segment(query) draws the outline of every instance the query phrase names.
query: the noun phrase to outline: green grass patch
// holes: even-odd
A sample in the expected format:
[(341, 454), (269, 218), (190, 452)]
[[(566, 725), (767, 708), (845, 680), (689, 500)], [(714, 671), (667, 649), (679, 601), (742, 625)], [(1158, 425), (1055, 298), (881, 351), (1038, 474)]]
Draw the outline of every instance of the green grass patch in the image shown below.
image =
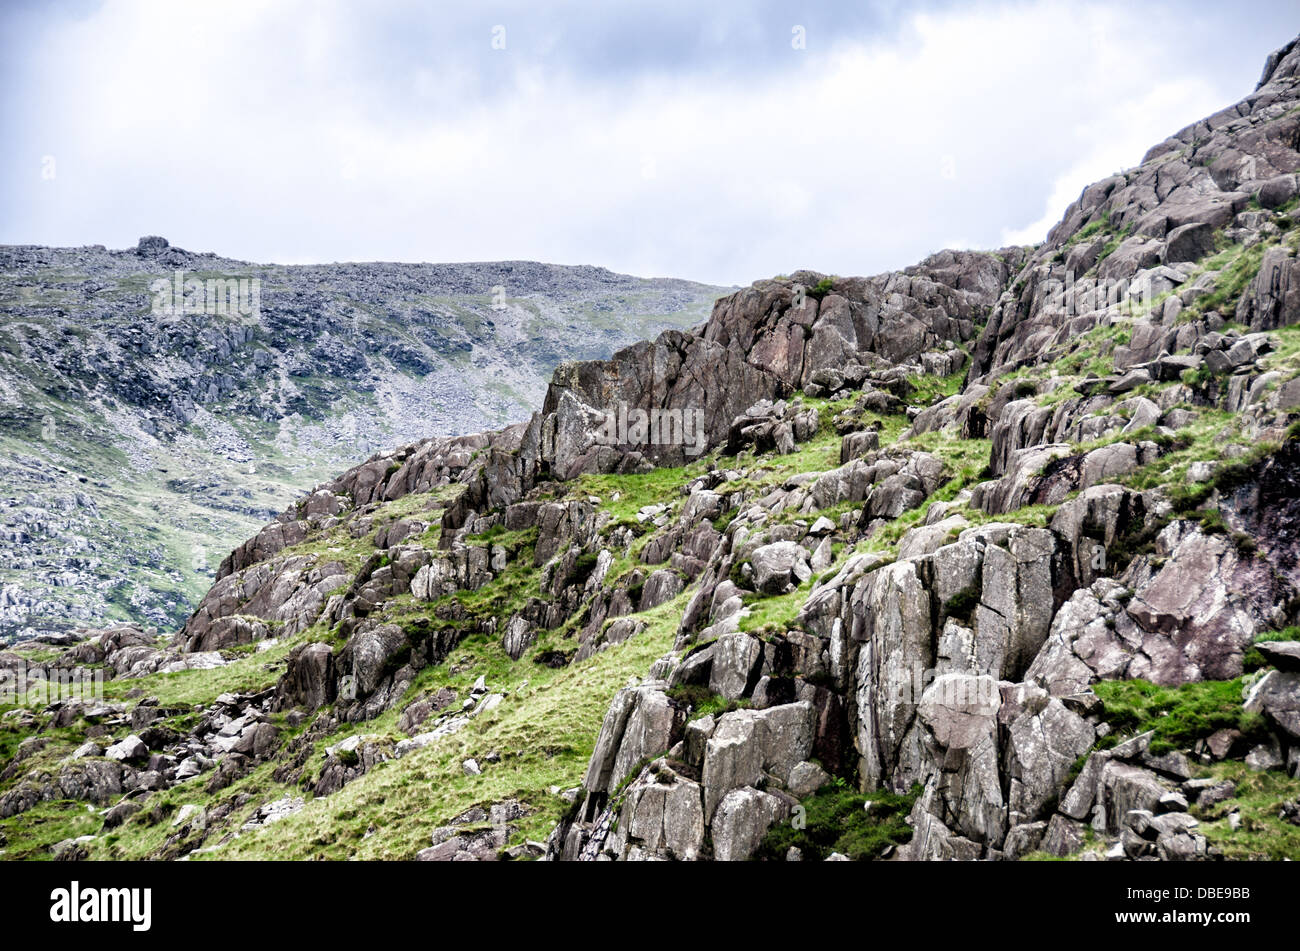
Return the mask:
[(1163, 688), (1144, 680), (1104, 681), (1094, 685), (1093, 690), (1103, 702), (1105, 722), (1111, 725), (1112, 731), (1102, 743), (1111, 746), (1123, 737), (1154, 730), (1150, 750), (1154, 754), (1190, 749), (1194, 743), (1221, 729), (1238, 729), (1248, 738), (1263, 738), (1266, 729), (1262, 716), (1243, 709), (1243, 678), (1227, 681), (1204, 681)]
[[(1207, 809), (1193, 806), (1192, 813), (1200, 822), (1198, 832), (1205, 835), (1227, 860), (1266, 860), (1279, 861), (1300, 859), (1300, 828), (1279, 816), (1281, 802), (1300, 800), (1300, 779), (1291, 778), (1281, 771), (1254, 771), (1241, 761), (1224, 761), (1204, 770), (1205, 776), (1231, 781), (1237, 786), (1236, 795)], [(1238, 828), (1234, 830), (1228, 817), (1235, 811), (1239, 816)]]
[(919, 784), (903, 795), (884, 792), (862, 793), (838, 778), (801, 802), (804, 815), (780, 823), (768, 831), (756, 853), (756, 858), (763, 860), (783, 860), (790, 847), (799, 847), (805, 860), (823, 860), (836, 851), (856, 862), (878, 858), (888, 847), (909, 842), (913, 831), (905, 821), (921, 791)]

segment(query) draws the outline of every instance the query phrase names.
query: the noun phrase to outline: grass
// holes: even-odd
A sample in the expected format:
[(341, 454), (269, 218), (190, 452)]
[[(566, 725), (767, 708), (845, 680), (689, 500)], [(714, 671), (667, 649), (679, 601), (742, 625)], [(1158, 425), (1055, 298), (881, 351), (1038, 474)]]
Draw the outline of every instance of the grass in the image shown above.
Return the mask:
[(64, 840), (98, 833), (103, 824), (96, 808), (85, 803), (68, 800), (60, 800), (40, 804), (25, 812), (0, 822), (0, 859), (13, 861), (20, 860), (48, 861), (52, 859), (51, 847)]
[[(669, 689), (668, 696), (674, 700), (686, 705), (691, 709), (689, 720), (696, 720), (710, 715), (717, 716), (750, 706), (750, 700), (730, 700), (709, 690), (708, 686), (681, 684)], [(628, 779), (635, 778), (635, 770), (629, 773)]]
[[(640, 616), (650, 627), (637, 636), (570, 667), (554, 669), (536, 662), (543, 650), (571, 650), (586, 613), (580, 606), (514, 662), (500, 648), (500, 634), (480, 631), (480, 621), (510, 617), (531, 598), (549, 598), (532, 563), (538, 529), (508, 532), (501, 523), (465, 541), (509, 551), (508, 567), (486, 586), (422, 604), (407, 594), (387, 600), (371, 617), (413, 630), (452, 629), (457, 643), (441, 662), (422, 669), (401, 701), (372, 721), (343, 725), (309, 744), (302, 777), (275, 778), (280, 763), (262, 764), (217, 795), (206, 793), (204, 779), (151, 795), (145, 811), (91, 843), (93, 858), (159, 857), (178, 852), (170, 817), (190, 802), (224, 813), (197, 858), (282, 859), (405, 859), (428, 845), (430, 832), (471, 807), (517, 797), (530, 809), (512, 841), (544, 838), (571, 804), (549, 790), (579, 786), (611, 696), (672, 647), (679, 618), (691, 592)], [(743, 473), (716, 491), (745, 499), (713, 520), (719, 531), (750, 504), (797, 476), (838, 468), (841, 441), (833, 419), (851, 410), (857, 395), (838, 400), (796, 397), (818, 412), (818, 432), (789, 456), (711, 453), (685, 466), (633, 475), (585, 475), (570, 483), (540, 488), (534, 497), (545, 500), (599, 500), (604, 537), (572, 563), (567, 581), (578, 584), (590, 576), (602, 545), (615, 557), (604, 583), (609, 590), (643, 565), (640, 554), (658, 529), (635, 518), (645, 505), (666, 504), (670, 520), (680, 515), (684, 486), (714, 465)], [(1199, 518), (1205, 532), (1230, 532), (1217, 510), (1206, 506), (1215, 490), (1228, 491), (1249, 477), (1250, 466), (1275, 447), (1259, 443), (1240, 459), (1224, 462), (1224, 443), (1244, 440), (1232, 415), (1198, 405), (1195, 420), (1172, 438), (1150, 431), (1104, 437), (1076, 447), (1079, 452), (1117, 441), (1154, 438), (1162, 445), (1161, 459), (1119, 480), (1137, 488), (1164, 487), (1173, 501), (1173, 514)], [(1140, 680), (1097, 684), (1111, 732), (1100, 746), (1152, 729), (1154, 753), (1186, 748), (1224, 726), (1261, 736), (1262, 720), (1242, 710), (1243, 679), (1164, 688)], [(911, 835), (904, 819), (917, 794), (862, 793), (839, 781), (803, 802), (804, 829), (786, 823), (770, 831), (759, 855), (779, 860), (793, 844), (813, 859), (835, 852), (871, 859)], [(383, 763), (330, 797), (312, 798), (324, 747), (361, 733), (389, 743), (402, 739), (397, 720), (406, 704), (446, 685), (462, 700), (479, 675), (505, 700), (461, 731), (401, 759)], [(892, 555), (904, 534), (922, 524), (933, 501), (954, 502), (963, 490), (989, 477), (990, 441), (941, 430), (900, 439), (910, 425), (905, 414), (861, 413), (862, 423), (878, 422), (882, 450), (895, 446), (932, 453), (945, 463), (945, 481), (921, 504), (863, 537), (836, 544), (830, 576), (857, 550)], [(251, 645), (222, 653), (230, 662), (220, 669), (160, 675), (106, 685), (111, 699), (136, 686), (183, 713), (166, 721), (180, 728), (220, 692), (261, 690), (278, 680), (290, 649), (310, 639), (339, 644), (340, 633), (319, 624), (260, 653)], [(1111, 373), (1114, 349), (1131, 339), (1131, 315), (1112, 319), (1073, 339), (1041, 369), (1020, 368), (997, 381), (1046, 407), (1081, 397), (1073, 387), (1087, 375)], [(315, 562), (340, 561), (354, 571), (375, 556), (374, 532), (401, 517), (430, 521), (422, 543), (437, 544), (439, 511), (459, 486), (404, 497), (376, 508), (367, 535), (354, 539), (345, 527), (314, 535), (283, 554), (308, 554)], [(45, 857), (52, 843), (77, 834), (99, 834), (99, 820), (78, 803), (48, 803), (0, 825), (7, 857)], [(1231, 832), (1220, 818), (1205, 817), (1226, 848), (1244, 857), (1297, 851), (1268, 814), (1270, 796), (1296, 795), (1285, 778), (1266, 774), (1244, 778), (1243, 802), (1259, 802), (1242, 829)], [(784, 595), (747, 597), (739, 628), (761, 637), (792, 629), (816, 579)], [(221, 842), (264, 803), (288, 795), (305, 796), (306, 808), (274, 825)], [(995, 521), (1045, 527), (1058, 506), (1031, 506), (995, 516), (953, 504), (972, 527)], [(912, 402), (929, 406), (960, 391), (964, 375), (910, 377)], [(699, 687), (678, 687), (671, 693), (698, 717), (744, 707)], [(1225, 295), (1249, 281), (1250, 260), (1240, 251), (1215, 255)], [(1270, 368), (1300, 370), (1300, 327), (1278, 330), (1279, 348), (1267, 358)], [(862, 503), (840, 503), (823, 512), (780, 511), (765, 526), (857, 513)], [(33, 767), (53, 764), (70, 749), (75, 731), (69, 729), (31, 759)], [(1185, 473), (1195, 461), (1223, 462), (1210, 483), (1189, 484)], [(0, 725), (0, 762), (30, 733)], [(946, 606), (949, 613), (966, 616), (978, 595), (973, 590)], [(1081, 229), (1071, 242), (1110, 230), (1106, 217)], [(611, 545), (612, 528), (631, 528), (629, 547)], [(296, 741), (308, 725), (292, 729), (278, 716), (284, 742)], [(485, 768), (480, 776), (466, 776), (460, 764), (472, 756)], [(1300, 629), (1288, 627), (1257, 639), (1297, 639)], [(1141, 392), (1155, 399), (1170, 384), (1146, 386)], [(1247, 669), (1264, 664), (1254, 649), (1247, 654)], [(1059, 383), (1040, 394), (1046, 369)], [(1136, 551), (1151, 538), (1125, 539)], [(829, 278), (811, 292), (830, 292)]]
[(1090, 221), (1072, 235), (1064, 244), (1062, 248), (1069, 248), (1098, 234), (1110, 230), (1110, 212), (1106, 211), (1101, 217)]
[(758, 595), (748, 596), (745, 600), (748, 613), (741, 617), (738, 628), (743, 631), (780, 633), (796, 627), (795, 619), (811, 591), (814, 579), (811, 578), (787, 594), (765, 597)]
[(570, 484), (564, 497), (577, 499), (594, 496), (600, 499), (599, 508), (609, 513), (614, 523), (638, 524), (635, 516), (643, 507), (671, 502), (680, 498), (680, 487), (706, 471), (706, 463), (702, 460), (683, 467), (658, 468), (646, 473), (626, 474), (585, 474)]
[(1211, 292), (1196, 299), (1179, 314), (1179, 323), (1188, 322), (1199, 319), (1211, 311), (1221, 312), (1230, 320), (1235, 311), (1237, 302), (1258, 273), (1265, 253), (1283, 241), (1291, 241), (1290, 234), (1266, 239), (1250, 247), (1235, 243), (1204, 262), (1204, 270), (1217, 271), (1214, 288)]
[(1103, 702), (1105, 722), (1111, 724), (1112, 732), (1101, 742), (1111, 746), (1123, 737), (1154, 730), (1150, 750), (1154, 754), (1190, 749), (1194, 743), (1221, 729), (1237, 729), (1248, 737), (1263, 737), (1265, 730), (1263, 717), (1243, 710), (1243, 678), (1228, 681), (1204, 681), (1184, 684), (1177, 687), (1162, 687), (1144, 680), (1104, 681), (1094, 685), (1093, 690)]
[(908, 379), (912, 392), (908, 399), (916, 405), (929, 406), (955, 395), (960, 391), (965, 377), (964, 370), (956, 373), (941, 377), (927, 374), (912, 374)]
[[(570, 804), (547, 791), (551, 787), (571, 788), (580, 784), (611, 695), (632, 677), (642, 677), (651, 662), (671, 647), (686, 594), (641, 616), (650, 623), (642, 634), (570, 667), (554, 670), (533, 663), (534, 650), (510, 664), (497, 649), (499, 667), (488, 676), (491, 689), (507, 688), (512, 691), (498, 708), (474, 720), (468, 727), (404, 758), (384, 763), (329, 797), (310, 800), (303, 810), (266, 829), (247, 833), (201, 857), (228, 859), (298, 859), (313, 858), (408, 859), (428, 844), (431, 831), (472, 806), (516, 797), (535, 810), (521, 822), (517, 839), (544, 838)], [(463, 663), (462, 650), (432, 671), (430, 679), (442, 683), (468, 679), (482, 672), (474, 666), (449, 676), (449, 668)], [(483, 765), (487, 752), (498, 751), (502, 762), (486, 765), (481, 776), (465, 776), (460, 763), (473, 756)], [(383, 728), (396, 712), (364, 725), (366, 733)]]
[(1209, 408), (1198, 408), (1196, 418), (1165, 443), (1163, 454), (1155, 461), (1115, 480), (1138, 491), (1164, 486), (1177, 513), (1193, 511), (1208, 499), (1215, 489), (1226, 490), (1239, 480), (1245, 478), (1251, 465), (1276, 448), (1273, 444), (1257, 443), (1246, 456), (1220, 465), (1211, 481), (1194, 484), (1187, 479), (1187, 470), (1195, 462), (1223, 462), (1223, 447), (1239, 438), (1240, 421), (1235, 414)]
[(143, 689), (147, 695), (158, 698), (160, 707), (176, 707), (207, 703), (223, 692), (257, 692), (273, 685), (282, 673), (286, 656), (298, 644), (322, 639), (319, 628), (312, 628), (293, 637), (279, 641), (264, 651), (247, 653), (225, 666), (204, 670), (194, 670), (163, 674), (152, 674), (142, 678), (105, 681), (104, 689), (106, 699), (121, 699), (126, 692), (135, 688)]
[[(1254, 644), (1266, 642), (1289, 641), (1300, 641), (1300, 626), (1291, 626), (1279, 630), (1267, 631), (1258, 634), (1254, 639)], [(1253, 646), (1246, 651), (1243, 660), (1243, 669), (1249, 672), (1259, 669), (1268, 665), (1262, 654)]]
[[(910, 841), (912, 829), (905, 821), (921, 791), (919, 784), (903, 795), (883, 792), (860, 793), (839, 777), (801, 802), (803, 829), (794, 821), (783, 821), (768, 831), (755, 855), (760, 860), (783, 860), (791, 847), (799, 848), (805, 860), (823, 860), (833, 853), (839, 853), (855, 861), (871, 860), (879, 857), (889, 847)], [(869, 802), (873, 805), (869, 812), (865, 807)]]
[(1134, 226), (1130, 223), (1117, 233), (1110, 237), (1099, 253), (1095, 267), (1099, 267), (1130, 235)]
[[(1291, 778), (1279, 770), (1255, 771), (1239, 761), (1224, 761), (1202, 771), (1206, 777), (1232, 781), (1236, 786), (1236, 795), (1207, 809), (1193, 806), (1191, 814), (1201, 822), (1197, 831), (1206, 836), (1227, 860), (1269, 860), (1276, 861), (1300, 859), (1300, 827), (1279, 817), (1279, 803), (1300, 800), (1300, 779)], [(1228, 817), (1234, 812), (1239, 813), (1239, 827), (1234, 830)]]

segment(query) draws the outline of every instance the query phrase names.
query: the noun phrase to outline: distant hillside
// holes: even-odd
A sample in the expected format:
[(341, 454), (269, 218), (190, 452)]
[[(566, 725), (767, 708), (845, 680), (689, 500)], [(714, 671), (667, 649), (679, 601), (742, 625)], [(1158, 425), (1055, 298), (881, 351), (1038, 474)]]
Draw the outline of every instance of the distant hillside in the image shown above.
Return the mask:
[[(136, 249), (0, 247), (0, 639), (122, 620), (171, 629), (183, 623), (226, 552), (315, 482), (387, 445), (497, 426), (524, 414), (540, 400), (552, 370), (561, 360), (602, 358), (632, 340), (701, 323), (723, 289), (677, 280), (636, 278), (589, 266), (567, 267), (534, 263), (261, 265), (184, 251), (159, 238), (145, 238)], [(218, 301), (227, 280), (235, 294)]]

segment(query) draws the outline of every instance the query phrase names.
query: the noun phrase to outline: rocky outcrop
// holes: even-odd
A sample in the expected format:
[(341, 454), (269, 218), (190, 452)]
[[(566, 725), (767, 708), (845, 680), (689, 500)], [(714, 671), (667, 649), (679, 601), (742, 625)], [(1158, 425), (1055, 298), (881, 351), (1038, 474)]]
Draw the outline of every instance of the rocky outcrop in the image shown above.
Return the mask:
[[(1240, 102), (1178, 132), (1150, 150), (1138, 167), (1088, 186), (1026, 262), (1016, 279), (1020, 293), (1004, 295), (992, 312), (987, 330), (975, 346), (971, 378), (982, 381), (999, 369), (1057, 361), (1073, 339), (1099, 325), (1115, 305), (1137, 294), (1149, 301), (1183, 283), (1184, 272), (1168, 277), (1167, 264), (1181, 268), (1204, 259), (1212, 248), (1208, 236), (1218, 233), (1254, 241), (1275, 239), (1265, 216), (1252, 217), (1247, 205), (1254, 199), (1269, 209), (1289, 199), (1300, 164), (1296, 143), (1295, 66), (1300, 54), (1290, 46), (1260, 87)], [(1297, 317), (1290, 280), (1292, 255), (1285, 247), (1268, 250), (1249, 291), (1241, 297), (1235, 316), (1253, 330), (1274, 329)], [(1206, 293), (1203, 282), (1161, 302), (1161, 314), (1172, 323), (1179, 311)]]
[[(725, 287), (616, 275), (603, 269), (529, 263), (264, 265), (188, 251), (152, 235), (131, 249), (0, 247), (0, 266), (15, 332), (5, 368), (5, 434), (15, 446), (0, 465), (15, 504), (0, 508), (0, 554), (18, 573), (7, 578), (0, 596), (0, 641), (105, 624), (117, 614), (106, 593), (123, 583), (136, 589), (124, 610), (135, 624), (173, 630), (194, 609), (194, 587), (246, 568), (293, 544), (293, 524), (276, 525), (239, 547), (213, 580), (217, 560), (309, 485), (313, 472), (335, 471), (372, 455), (376, 448), (500, 426), (533, 410), (558, 362), (602, 358), (650, 333), (698, 326)], [(311, 496), (300, 514), (336, 515), (351, 502)], [(180, 529), (171, 544), (157, 545), (155, 521)], [(127, 455), (110, 461), (90, 448), (109, 444)], [(198, 285), (184, 288), (188, 303), (177, 308), (178, 280)], [(383, 481), (390, 460), (381, 459), (372, 480)], [(591, 319), (615, 307), (619, 320)]]
[[(939, 346), (968, 340), (1024, 253), (1017, 248), (995, 253), (943, 252), (906, 271), (873, 278), (831, 279), (813, 272), (798, 272), (787, 279), (756, 282), (752, 287), (719, 301), (699, 336), (669, 331), (657, 340), (620, 351), (609, 361), (559, 367), (549, 390), (543, 412), (543, 453), (552, 471), (564, 479), (583, 471), (609, 471), (621, 462), (618, 454), (603, 453), (588, 423), (570, 421), (626, 406), (654, 413), (700, 414), (704, 449), (727, 443), (735, 427), (738, 446), (748, 424), (733, 427), (755, 403), (780, 399), (809, 385), (843, 387), (845, 365), (868, 367), (882, 359), (896, 365), (916, 361)], [(630, 447), (659, 465), (680, 465), (692, 458), (684, 444), (666, 445), (650, 441)], [(831, 287), (821, 297), (809, 292), (828, 281)], [(946, 358), (932, 369), (946, 372), (951, 364)], [(760, 438), (776, 440), (776, 425)], [(824, 371), (835, 371), (840, 377), (818, 376)]]
[[(118, 677), (229, 664), (262, 686), (191, 709), (170, 709), (141, 692), (102, 707), (64, 701), (5, 714), (25, 735), (0, 777), (0, 805), (13, 812), (68, 793), (104, 799), (109, 827), (156, 821), (148, 794), (198, 779), (213, 796), (258, 767), (285, 788), (244, 814), (242, 832), (284, 818), (353, 783), (369, 787), (354, 803), (441, 774), (438, 802), (459, 802), (407, 856), (457, 861), (546, 856), (582, 860), (842, 858), (823, 842), (869, 826), (853, 856), (904, 859), (1017, 859), (1032, 854), (1197, 861), (1243, 845), (1218, 824), (1228, 809), (1257, 810), (1222, 770), (1300, 770), (1300, 655), (1287, 640), (1300, 617), (1300, 487), (1296, 487), (1300, 385), (1286, 280), (1300, 238), (1286, 211), (1297, 165), (1295, 51), (1282, 53), (1244, 105), (1084, 193), (1042, 248), (940, 255), (899, 273), (836, 279), (809, 272), (758, 283), (720, 300), (706, 324), (557, 371), (541, 412), (504, 430), (415, 443), (374, 457), (318, 488), (231, 555), (189, 624), (168, 642), (131, 627), (70, 638), (43, 670), (95, 663)], [(544, 756), (547, 771), (567, 771), (580, 734), (594, 741), (584, 772), (510, 802), (489, 791), (517, 756)], [(204, 842), (225, 801), (183, 822), (156, 854), (187, 854)], [(523, 810), (565, 812), (547, 843), (507, 844)], [(650, 637), (657, 661), (633, 678), (619, 664)], [(84, 728), (87, 742), (64, 750), (59, 729)], [(1126, 310), (1113, 290), (1154, 290)], [(0, 654), (6, 678), (23, 669), (25, 656)], [(1255, 158), (1254, 178), (1221, 158)]]

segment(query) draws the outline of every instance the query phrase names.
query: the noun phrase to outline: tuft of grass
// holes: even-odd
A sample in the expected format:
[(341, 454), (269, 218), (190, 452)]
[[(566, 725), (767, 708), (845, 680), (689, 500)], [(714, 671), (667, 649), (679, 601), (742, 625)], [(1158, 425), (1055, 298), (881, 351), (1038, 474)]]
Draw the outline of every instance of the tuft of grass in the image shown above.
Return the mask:
[(104, 823), (97, 809), (82, 802), (59, 800), (40, 804), (16, 816), (0, 821), (0, 834), (3, 838), (3, 844), (0, 848), (0, 858), (7, 860), (52, 861), (51, 847), (64, 840), (98, 833)]
[(1090, 221), (1072, 235), (1064, 244), (1062, 248), (1069, 248), (1102, 232), (1110, 230), (1110, 212), (1106, 211), (1101, 217)]
[(1277, 242), (1262, 241), (1253, 247), (1234, 245), (1210, 260), (1210, 266), (1219, 268), (1214, 288), (1210, 293), (1200, 297), (1179, 315), (1179, 323), (1198, 319), (1210, 311), (1235, 312), (1236, 304), (1248, 285), (1257, 275), (1265, 252)]
[[(1207, 777), (1232, 781), (1236, 786), (1236, 795), (1207, 809), (1193, 806), (1192, 813), (1200, 822), (1198, 831), (1205, 835), (1227, 860), (1266, 860), (1279, 861), (1300, 859), (1300, 827), (1281, 818), (1279, 806), (1283, 802), (1300, 800), (1300, 779), (1290, 777), (1278, 770), (1254, 771), (1243, 762), (1230, 760), (1215, 764), (1204, 771)], [(1238, 829), (1233, 829), (1229, 817), (1234, 812), (1239, 815)]]
[(1102, 744), (1113, 745), (1123, 736), (1154, 730), (1150, 751), (1155, 754), (1188, 749), (1197, 741), (1223, 728), (1238, 729), (1248, 738), (1263, 738), (1266, 730), (1262, 716), (1243, 709), (1243, 677), (1228, 681), (1204, 681), (1163, 688), (1144, 680), (1103, 681), (1092, 687), (1104, 706), (1104, 719), (1113, 728)]
[[(861, 793), (839, 777), (802, 802), (802, 829), (793, 821), (782, 822), (768, 831), (754, 857), (763, 860), (783, 860), (790, 847), (798, 847), (806, 860), (823, 860), (836, 851), (855, 861), (876, 859), (890, 846), (910, 842), (912, 831), (905, 821), (921, 791), (919, 784), (902, 794), (883, 792)], [(873, 803), (870, 810), (865, 808), (868, 802)]]
[[(1262, 632), (1253, 639), (1255, 644), (1266, 642), (1285, 641), (1300, 641), (1300, 626), (1291, 626), (1278, 630)], [(1267, 663), (1263, 656), (1253, 645), (1246, 652), (1243, 658), (1243, 668), (1247, 671), (1253, 671), (1265, 667)]]
[[(668, 696), (679, 703), (689, 706), (691, 710), (689, 720), (695, 720), (711, 715), (719, 715), (750, 707), (750, 700), (730, 700), (709, 690), (705, 685), (680, 684), (668, 690)], [(630, 773), (628, 777), (634, 777), (634, 773)]]

